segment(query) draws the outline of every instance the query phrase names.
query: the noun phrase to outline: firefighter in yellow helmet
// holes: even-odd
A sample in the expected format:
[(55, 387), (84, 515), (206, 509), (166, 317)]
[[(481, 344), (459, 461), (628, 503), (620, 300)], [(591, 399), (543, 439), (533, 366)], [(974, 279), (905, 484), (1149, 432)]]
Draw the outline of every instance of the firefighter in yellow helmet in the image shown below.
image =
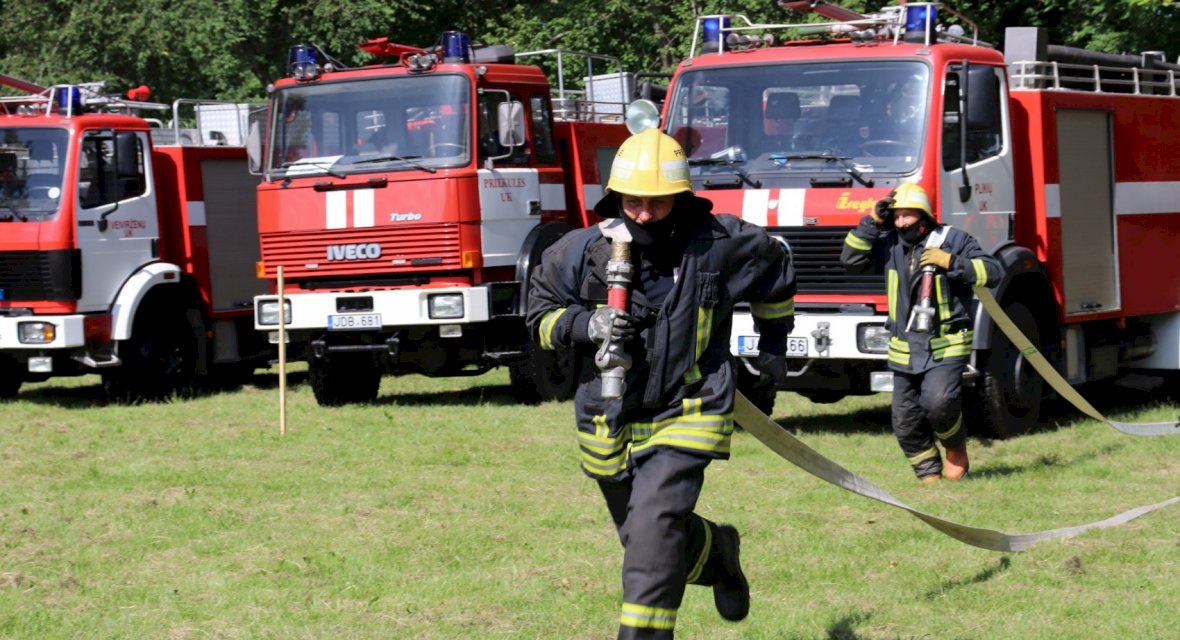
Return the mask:
[[(687, 584), (711, 586), (717, 611), (727, 620), (742, 620), (749, 610), (749, 588), (739, 563), (739, 534), (733, 526), (716, 524), (694, 512), (709, 463), (728, 458), (733, 424), (735, 365), (728, 349), (733, 304), (749, 302), (761, 335), (759, 367), (770, 386), (785, 377), (785, 342), (793, 323), (794, 272), (786, 250), (762, 229), (730, 215), (712, 215), (710, 201), (693, 196), (686, 156), (676, 140), (654, 128), (628, 138), (614, 157), (606, 193), (595, 209), (605, 222), (567, 234), (546, 251), (531, 280), (527, 318), (532, 335), (544, 349), (571, 349), (582, 356), (583, 375), (574, 400), (582, 472), (597, 481), (623, 546), (623, 599), (618, 638), (672, 638), (680, 603)], [(611, 255), (611, 231), (621, 222), (630, 235), (633, 272), (628, 310), (608, 308), (606, 265)], [(621, 399), (606, 399), (591, 356), (606, 339), (622, 344), (632, 360)]]
[[(929, 483), (941, 479), (960, 480), (969, 469), (962, 405), (962, 375), (972, 352), (973, 322), (971, 315), (972, 286), (993, 286), (1002, 276), (1003, 268), (996, 258), (983, 250), (969, 233), (936, 222), (928, 193), (919, 185), (906, 182), (891, 192), (846, 236), (841, 258), (848, 269), (856, 272), (885, 271), (887, 284), (889, 344), (888, 361), (893, 377), (892, 427), (902, 450), (920, 481)], [(945, 464), (938, 448), (940, 442), (945, 451)]]

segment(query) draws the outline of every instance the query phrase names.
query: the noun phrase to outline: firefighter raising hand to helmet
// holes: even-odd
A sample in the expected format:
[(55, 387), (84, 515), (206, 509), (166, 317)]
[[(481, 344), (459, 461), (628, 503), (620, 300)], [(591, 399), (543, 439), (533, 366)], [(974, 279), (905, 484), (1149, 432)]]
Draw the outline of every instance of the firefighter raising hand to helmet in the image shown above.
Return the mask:
[[(693, 196), (685, 154), (676, 140), (654, 128), (629, 137), (614, 158), (605, 195), (594, 210), (608, 221), (567, 234), (546, 251), (531, 280), (527, 322), (542, 349), (576, 349), (583, 357), (583, 371), (597, 370), (589, 360), (601, 340), (621, 340), (631, 360), (620, 398), (603, 397), (602, 374), (581, 377), (574, 404), (582, 471), (597, 482), (624, 549), (622, 573), (623, 595), (618, 638), (672, 638), (678, 610), (687, 584), (711, 586), (717, 611), (725, 620), (743, 620), (749, 609), (749, 587), (739, 564), (739, 534), (733, 526), (717, 524), (694, 512), (710, 461), (729, 458), (735, 396), (735, 371), (728, 344), (734, 303), (749, 301), (760, 332), (761, 366), (783, 368), (786, 338), (793, 324), (794, 271), (785, 249), (762, 229), (730, 215), (712, 215), (710, 201)], [(608, 263), (613, 258), (610, 225), (621, 226), (630, 233), (631, 279), (629, 309), (608, 312)]]
[[(892, 428), (917, 477), (927, 483), (943, 477), (957, 481), (967, 473), (969, 466), (962, 409), (962, 376), (972, 350), (973, 324), (970, 314), (973, 286), (993, 286), (1003, 274), (999, 261), (981, 249), (975, 239), (966, 232), (935, 222), (928, 194), (918, 184), (904, 183), (889, 194), (846, 237), (841, 259), (850, 272), (884, 271), (887, 277), (889, 346), (888, 359), (893, 375)], [(945, 463), (939, 451), (937, 442), (945, 448)]]

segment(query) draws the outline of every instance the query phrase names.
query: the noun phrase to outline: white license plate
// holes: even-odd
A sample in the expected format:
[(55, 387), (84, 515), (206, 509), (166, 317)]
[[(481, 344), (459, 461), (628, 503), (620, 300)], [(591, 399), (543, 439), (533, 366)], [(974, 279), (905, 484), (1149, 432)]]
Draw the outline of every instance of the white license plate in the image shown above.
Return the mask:
[[(804, 337), (788, 337), (787, 342), (786, 357), (806, 357), (808, 354), (809, 344), (809, 339)], [(747, 356), (753, 356), (758, 354), (758, 336), (738, 336), (738, 355)]]
[(350, 314), (328, 315), (328, 330), (348, 330), (379, 329), (382, 325), (381, 318), (381, 314)]

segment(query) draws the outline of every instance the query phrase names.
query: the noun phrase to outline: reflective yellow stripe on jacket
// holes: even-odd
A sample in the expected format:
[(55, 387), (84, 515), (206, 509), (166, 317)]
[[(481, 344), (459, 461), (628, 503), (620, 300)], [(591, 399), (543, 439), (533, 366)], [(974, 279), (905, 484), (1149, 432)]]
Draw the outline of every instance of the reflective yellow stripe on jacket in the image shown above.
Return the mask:
[(578, 441), (581, 452), (581, 460), (584, 470), (591, 475), (607, 477), (615, 475), (625, 470), (630, 456), (631, 434), (629, 429), (626, 425), (616, 437), (609, 436), (609, 428), (605, 414), (592, 417), (596, 432), (592, 434), (578, 430)]
[(872, 246), (870, 242), (858, 237), (850, 231), (845, 238), (845, 244), (858, 251), (870, 251)]
[(539, 327), (539, 331), (538, 342), (542, 349), (547, 350), (553, 350), (557, 348), (556, 342), (553, 335), (558, 319), (569, 309), (566, 308), (560, 308), (549, 312), (543, 317)]
[(713, 312), (712, 308), (698, 307), (696, 334), (693, 365), (683, 376), (686, 383), (692, 383), (701, 379), (702, 375), (697, 364), (708, 345), (711, 338)]
[(888, 350), (888, 360), (893, 363), (903, 366), (909, 366), (910, 360), (910, 347), (908, 342), (895, 336), (891, 336), (889, 341)]
[(894, 268), (887, 271), (887, 300), (888, 312), (890, 321), (896, 323), (896, 314), (899, 278), (898, 273)]
[(936, 362), (945, 358), (967, 356), (971, 353), (973, 341), (973, 330), (963, 330), (958, 333), (931, 338), (930, 344), (931, 356)]
[(694, 413), (687, 413), (690, 409), (686, 406), (686, 414), (669, 418), (653, 423), (629, 423), (633, 440), (631, 450), (637, 452), (655, 446), (669, 446), (718, 454), (729, 454), (733, 426), (732, 413), (721, 415), (707, 415), (699, 413), (699, 399), (685, 399), (685, 405), (698, 404)]
[(986, 284), (987, 280), (987, 275), (985, 263), (982, 259), (977, 258), (970, 260), (970, 262), (974, 271), (975, 279), (975, 286), (982, 286)]
[(751, 312), (754, 317), (762, 319), (780, 319), (794, 314), (794, 298), (792, 297), (784, 301), (772, 303), (751, 303)]

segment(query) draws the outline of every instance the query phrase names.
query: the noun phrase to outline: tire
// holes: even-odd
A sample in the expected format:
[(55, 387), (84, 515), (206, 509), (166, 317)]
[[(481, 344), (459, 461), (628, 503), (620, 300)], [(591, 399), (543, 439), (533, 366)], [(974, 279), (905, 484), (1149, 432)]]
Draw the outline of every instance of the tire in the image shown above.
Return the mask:
[(16, 362), (6, 358), (0, 359), (0, 399), (9, 399), (15, 397), (18, 393), (24, 381), (21, 366)]
[[(996, 326), (991, 349), (985, 356), (980, 383), (976, 390), (974, 413), (982, 418), (983, 433), (1001, 439), (1017, 436), (1028, 432), (1039, 424), (1043, 407), (1044, 381), (1024, 356)], [(1041, 346), (1038, 326), (1030, 309), (1022, 303), (1010, 303), (1004, 311), (1033, 345)]]
[(163, 401), (176, 396), (183, 397), (192, 394), (196, 380), (198, 345), (196, 330), (190, 325), (182, 306), (157, 299), (158, 303), (140, 310), (135, 322), (131, 338), (119, 344), (118, 354), (122, 362), (119, 366), (103, 375), (104, 388), (109, 398), (116, 401), (131, 403)]
[(526, 356), (508, 366), (514, 398), (522, 404), (535, 404), (548, 401), (564, 402), (573, 398), (579, 382), (581, 360), (573, 350), (562, 349), (556, 350), (544, 350), (530, 340), (526, 348)]
[(734, 360), (734, 370), (736, 374), (736, 381), (737, 389), (760, 411), (768, 416), (772, 416), (778, 390), (769, 388), (760, 383), (760, 376), (750, 371), (746, 365), (739, 358)]
[(321, 406), (339, 406), (347, 404), (365, 403), (374, 401), (377, 397), (383, 372), (374, 353), (333, 353), (321, 358), (312, 357), (309, 363), (308, 379), (317, 403)]

